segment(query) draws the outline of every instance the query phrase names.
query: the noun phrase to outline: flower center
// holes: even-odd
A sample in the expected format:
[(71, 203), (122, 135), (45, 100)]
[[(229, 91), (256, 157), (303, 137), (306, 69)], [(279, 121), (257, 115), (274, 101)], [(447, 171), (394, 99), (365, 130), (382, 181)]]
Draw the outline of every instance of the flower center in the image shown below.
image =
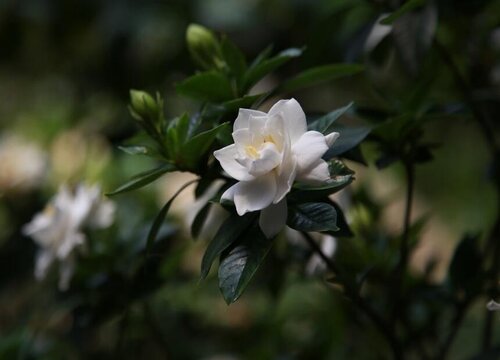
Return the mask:
[(259, 153), (258, 151), (255, 147), (251, 145), (247, 145), (246, 147), (245, 145), (245, 150), (248, 156), (254, 159), (256, 159), (259, 157)]

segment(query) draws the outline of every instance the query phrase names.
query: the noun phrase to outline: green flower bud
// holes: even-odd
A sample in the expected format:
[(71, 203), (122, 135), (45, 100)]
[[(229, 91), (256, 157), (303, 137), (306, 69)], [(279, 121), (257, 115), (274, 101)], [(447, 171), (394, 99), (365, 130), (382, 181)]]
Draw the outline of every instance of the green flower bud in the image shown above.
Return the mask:
[(138, 115), (142, 118), (146, 119), (147, 118), (155, 118), (158, 111), (158, 105), (155, 99), (150, 95), (146, 92), (138, 90), (130, 90), (131, 104), (132, 110)]
[(189, 51), (194, 61), (202, 68), (207, 69), (220, 68), (223, 64), (220, 47), (219, 43), (212, 31), (200, 25), (192, 24), (188, 26), (186, 34), (186, 39)]

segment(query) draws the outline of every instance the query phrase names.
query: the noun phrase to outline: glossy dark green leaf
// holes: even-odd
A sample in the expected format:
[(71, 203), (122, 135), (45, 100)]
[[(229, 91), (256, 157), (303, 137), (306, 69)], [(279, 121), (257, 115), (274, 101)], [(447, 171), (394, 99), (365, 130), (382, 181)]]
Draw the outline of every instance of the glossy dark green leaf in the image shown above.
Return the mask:
[(364, 67), (358, 64), (330, 64), (309, 69), (284, 82), (275, 92), (290, 92), (319, 84), (325, 82), (348, 76), (357, 74), (363, 71)]
[(178, 195), (186, 188), (198, 180), (194, 180), (186, 183), (182, 186), (162, 208), (155, 218), (148, 234), (146, 246), (146, 251), (145, 256), (147, 257), (150, 253), (153, 244), (157, 236), (162, 224), (163, 223), (168, 212), (173, 202)]
[(186, 79), (177, 85), (176, 89), (179, 94), (202, 101), (217, 102), (229, 100), (234, 97), (233, 91), (230, 82), (224, 74), (216, 71), (209, 71), (200, 73)]
[(329, 232), (330, 235), (338, 237), (351, 237), (355, 234), (352, 232), (343, 212), (343, 211), (338, 204), (332, 201), (329, 201), (329, 204), (333, 206), (335, 208), (337, 215), (336, 223), (338, 228), (339, 228), (338, 231), (333, 232)]
[(115, 190), (111, 192), (106, 194), (106, 195), (110, 196), (130, 191), (141, 188), (145, 186), (154, 181), (167, 172), (171, 172), (176, 170), (175, 166), (171, 164), (166, 164), (161, 166), (154, 169), (143, 172), (134, 176), (126, 183), (119, 187)]
[(199, 235), (208, 215), (212, 205), (212, 203), (208, 202), (198, 211), (198, 212), (193, 221), (191, 228), (191, 234), (193, 238), (198, 238)]
[(335, 208), (330, 204), (322, 202), (313, 202), (311, 203), (306, 203), (291, 205), (289, 208), (287, 223), (290, 227), (296, 230), (308, 232), (315, 231), (337, 231), (338, 229), (336, 224), (337, 218), (337, 214)]
[(244, 233), (241, 238), (222, 254), (218, 271), (219, 287), (224, 298), (227, 304), (235, 302), (241, 295), (260, 266), (272, 245), (272, 239), (267, 239), (258, 227), (254, 227)]
[(208, 246), (202, 260), (201, 271), (201, 279), (205, 278), (208, 274), (214, 260), (226, 249), (232, 244), (239, 239), (239, 238), (249, 227), (255, 219), (255, 213), (248, 213), (243, 216), (239, 216), (236, 214), (232, 214), (225, 220)]
[(203, 195), (208, 189), (213, 182), (213, 179), (208, 177), (202, 177), (198, 183), (195, 189), (195, 198), (197, 199)]
[(308, 129), (320, 132), (324, 134), (327, 134), (331, 132), (330, 127), (331, 129), (332, 124), (349, 110), (351, 109), (354, 103), (352, 102), (347, 105), (341, 108), (335, 110), (317, 119), (308, 125)]
[(384, 25), (389, 25), (405, 14), (426, 4), (427, 0), (408, 0), (408, 1), (404, 3), (401, 7), (386, 17), (381, 20), (380, 23)]
[(178, 153), (180, 163), (188, 168), (192, 168), (196, 166), (199, 159), (206, 155), (207, 150), (209, 149), (216, 137), (219, 132), (229, 125), (229, 123), (224, 123), (211, 129), (198, 134), (194, 136), (182, 145), (179, 154)]
[(242, 86), (244, 93), (249, 89), (256, 83), (265, 76), (278, 68), (286, 63), (293, 58), (300, 56), (302, 54), (302, 50), (297, 48), (291, 48), (281, 52), (277, 55), (271, 58), (263, 60), (258, 62), (254, 62), (250, 67), (243, 78), (243, 82)]
[(326, 153), (323, 157), (326, 161), (333, 157), (341, 155), (346, 152), (352, 149), (361, 143), (372, 130), (368, 127), (334, 127), (331, 131), (338, 131), (340, 135), (330, 149)]
[(239, 81), (247, 69), (246, 61), (243, 53), (226, 37), (222, 38), (221, 48), (223, 57), (231, 72)]

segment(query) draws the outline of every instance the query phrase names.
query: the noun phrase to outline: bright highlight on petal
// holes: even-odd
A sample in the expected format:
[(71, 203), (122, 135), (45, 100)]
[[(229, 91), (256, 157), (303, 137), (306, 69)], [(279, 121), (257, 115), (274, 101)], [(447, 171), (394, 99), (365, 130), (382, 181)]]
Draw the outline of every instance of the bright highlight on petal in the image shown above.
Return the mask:
[(224, 192), (222, 199), (234, 202), (237, 212), (240, 216), (248, 212), (261, 211), (259, 224), (266, 237), (270, 238), (274, 236), (285, 226), (287, 214), (286, 194), (290, 191), (295, 180), (311, 184), (326, 183), (330, 178), (327, 163), (321, 158), (338, 137), (338, 133), (331, 133), (326, 136), (316, 131), (307, 131), (306, 117), (299, 103), (294, 99), (278, 101), (268, 113), (247, 109), (240, 109), (233, 127), (233, 136), (234, 143), (214, 152), (215, 157), (229, 176), (239, 181)]

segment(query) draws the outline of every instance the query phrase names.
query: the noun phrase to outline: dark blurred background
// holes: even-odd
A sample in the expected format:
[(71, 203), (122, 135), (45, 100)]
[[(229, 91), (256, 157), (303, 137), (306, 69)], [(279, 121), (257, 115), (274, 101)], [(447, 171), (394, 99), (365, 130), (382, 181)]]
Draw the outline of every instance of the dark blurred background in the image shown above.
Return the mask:
[[(276, 52), (291, 47), (306, 47), (306, 53), (257, 85), (265, 88), (307, 67), (330, 63), (351, 62), (366, 64), (365, 74), (293, 94), (308, 113), (322, 113), (353, 100), (365, 114), (349, 121), (376, 124), (389, 108), (399, 108), (421, 85), (427, 97), (419, 105), (419, 109), (433, 108), (440, 115), (426, 122), (426, 138), (438, 144), (433, 161), (418, 167), (415, 220), (425, 213), (430, 218), (412, 262), (415, 272), (423, 272), (431, 259), (437, 263), (432, 275), (435, 282), (442, 280), (455, 244), (464, 232), (487, 232), (495, 220), (498, 195), (486, 178), (494, 169), (477, 125), (472, 121), (450, 71), (432, 44), (436, 34), (471, 85), (473, 99), (481, 103), (497, 135), (500, 103), (500, 1), (430, 1), (416, 13), (394, 24), (389, 36), (375, 25), (380, 16), (400, 7), (397, 0), (239, 0), (120, 1), (4, 0), (0, 2), (0, 359), (27, 358), (66, 359), (93, 358), (166, 358), (192, 359), (323, 358), (382, 358), (383, 350), (371, 328), (358, 335), (358, 320), (350, 307), (318, 277), (305, 274), (302, 266), (308, 253), (277, 249), (261, 272), (261, 280), (237, 303), (228, 308), (220, 297), (214, 278), (198, 284), (199, 260), (206, 242), (192, 243), (182, 231), (191, 199), (181, 203), (171, 221), (180, 232), (168, 249), (170, 255), (161, 266), (162, 287), (91, 326), (71, 311), (80, 305), (100, 302), (87, 292), (85, 299), (57, 293), (54, 277), (38, 284), (32, 277), (36, 245), (19, 231), (44, 205), (62, 182), (99, 181), (106, 192), (149, 165), (149, 160), (131, 158), (116, 149), (137, 131), (127, 109), (130, 88), (162, 93), (166, 100), (165, 111), (170, 117), (195, 108), (195, 104), (175, 94), (174, 85), (195, 71), (185, 44), (185, 30), (190, 23), (198, 23), (230, 37), (251, 60), (270, 43)], [(390, 233), (400, 230), (402, 175), (398, 166), (378, 171), (373, 163), (378, 151), (368, 143), (362, 149), (369, 166), (350, 164), (358, 174), (353, 193), (367, 192), (372, 201), (385, 206), (380, 225)], [(120, 204), (116, 221), (136, 230), (147, 226), (178, 181), (174, 176), (151, 188), (115, 200)], [(117, 274), (136, 238), (115, 227), (100, 237), (113, 243)], [(480, 306), (469, 318), (451, 357), (474, 353)], [(362, 202), (346, 210), (354, 221), (365, 221), (366, 207)]]

